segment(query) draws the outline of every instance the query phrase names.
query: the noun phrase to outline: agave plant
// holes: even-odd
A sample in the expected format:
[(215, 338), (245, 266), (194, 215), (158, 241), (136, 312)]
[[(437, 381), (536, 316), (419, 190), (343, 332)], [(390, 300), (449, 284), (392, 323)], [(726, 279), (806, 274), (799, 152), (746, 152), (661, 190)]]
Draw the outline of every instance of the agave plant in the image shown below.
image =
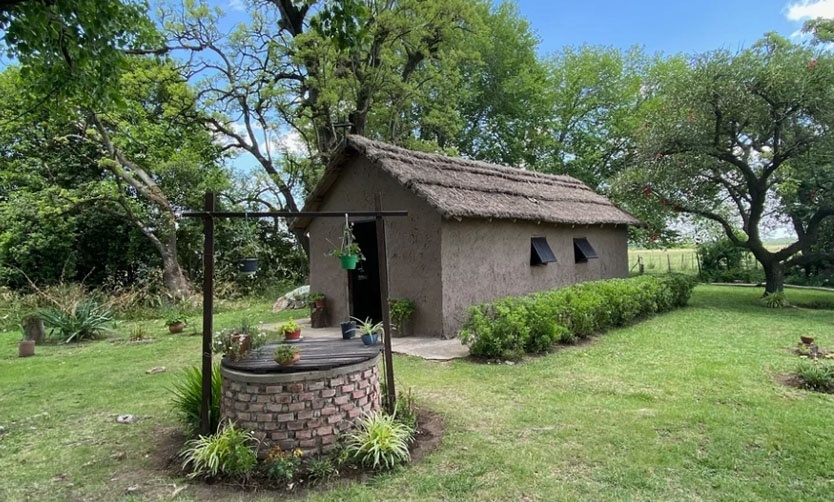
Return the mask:
[(67, 310), (56, 307), (51, 307), (38, 310), (37, 315), (51, 328), (49, 336), (54, 336), (56, 329), (59, 336), (67, 343), (74, 341), (78, 342), (84, 340), (97, 338), (108, 330), (105, 325), (113, 320), (112, 314), (110, 310), (102, 306), (92, 298), (76, 301)]

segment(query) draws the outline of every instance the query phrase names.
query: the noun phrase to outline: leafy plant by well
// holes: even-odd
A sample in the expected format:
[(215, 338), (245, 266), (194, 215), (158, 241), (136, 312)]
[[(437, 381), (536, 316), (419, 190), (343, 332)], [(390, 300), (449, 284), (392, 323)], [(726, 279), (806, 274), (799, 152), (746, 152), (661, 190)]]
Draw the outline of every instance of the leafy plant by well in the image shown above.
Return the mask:
[(256, 440), (247, 430), (236, 427), (232, 421), (222, 423), (217, 433), (206, 436), (200, 436), (187, 442), (180, 456), (184, 459), (182, 468), (190, 470), (189, 477), (204, 477), (211, 478), (226, 477), (240, 479), (244, 479), (257, 467)]
[(414, 431), (406, 425), (397, 421), (394, 416), (378, 411), (365, 416), (357, 422), (357, 431), (349, 434), (347, 438), (346, 448), (352, 458), (357, 461), (360, 465), (374, 469), (389, 469), (399, 464), (408, 462), (410, 458), (408, 447), (414, 436)]
[[(173, 394), (172, 401), (173, 411), (184, 426), (188, 435), (193, 436), (199, 431), (201, 420), (202, 386), (202, 371), (197, 365), (183, 370), (178, 379), (169, 390)], [(209, 410), (210, 430), (216, 432), (218, 427), (220, 418), (220, 409), (222, 386), (222, 378), (219, 365), (215, 363), (212, 367), (212, 405)]]

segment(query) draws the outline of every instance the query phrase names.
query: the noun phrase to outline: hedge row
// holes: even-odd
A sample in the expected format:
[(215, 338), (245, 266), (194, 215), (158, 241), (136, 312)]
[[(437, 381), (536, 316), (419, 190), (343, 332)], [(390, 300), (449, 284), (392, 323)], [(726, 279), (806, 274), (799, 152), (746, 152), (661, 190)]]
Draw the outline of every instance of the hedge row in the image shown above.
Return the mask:
[(687, 303), (696, 282), (692, 277), (678, 274), (659, 276), (642, 276), (626, 279), (615, 279), (583, 283), (564, 288), (522, 297), (511, 297), (472, 307), (460, 333), (461, 341), (468, 345), (473, 356), (486, 358), (518, 359), (526, 353), (542, 353), (557, 343), (572, 343), (577, 339), (630, 323), (636, 319), (683, 306)]

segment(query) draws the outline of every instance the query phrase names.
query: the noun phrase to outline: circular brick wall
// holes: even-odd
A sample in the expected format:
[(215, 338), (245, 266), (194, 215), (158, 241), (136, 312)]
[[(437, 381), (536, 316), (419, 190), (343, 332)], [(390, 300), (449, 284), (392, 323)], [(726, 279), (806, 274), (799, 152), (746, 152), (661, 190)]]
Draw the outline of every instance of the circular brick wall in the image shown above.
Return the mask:
[(299, 448), (306, 454), (316, 455), (333, 450), (338, 435), (351, 428), (355, 418), (380, 408), (381, 400), (378, 363), (381, 356), (378, 355), (364, 362), (327, 370), (276, 374), (258, 374), (221, 367), (222, 383), (221, 418), (233, 420), (238, 426), (251, 430), (262, 443), (258, 453), (262, 458), (276, 445), (287, 451)]

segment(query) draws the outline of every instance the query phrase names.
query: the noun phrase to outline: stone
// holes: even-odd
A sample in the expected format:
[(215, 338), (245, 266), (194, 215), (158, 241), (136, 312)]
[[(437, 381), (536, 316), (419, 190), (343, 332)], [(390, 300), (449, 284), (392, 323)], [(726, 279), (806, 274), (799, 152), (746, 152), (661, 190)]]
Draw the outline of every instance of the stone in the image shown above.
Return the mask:
[(117, 423), (126, 424), (131, 424), (135, 422), (135, 417), (132, 415), (127, 414), (125, 415), (120, 415), (116, 417), (116, 421)]
[(164, 366), (159, 366), (146, 370), (145, 374), (154, 374), (161, 373), (166, 371), (166, 367)]

